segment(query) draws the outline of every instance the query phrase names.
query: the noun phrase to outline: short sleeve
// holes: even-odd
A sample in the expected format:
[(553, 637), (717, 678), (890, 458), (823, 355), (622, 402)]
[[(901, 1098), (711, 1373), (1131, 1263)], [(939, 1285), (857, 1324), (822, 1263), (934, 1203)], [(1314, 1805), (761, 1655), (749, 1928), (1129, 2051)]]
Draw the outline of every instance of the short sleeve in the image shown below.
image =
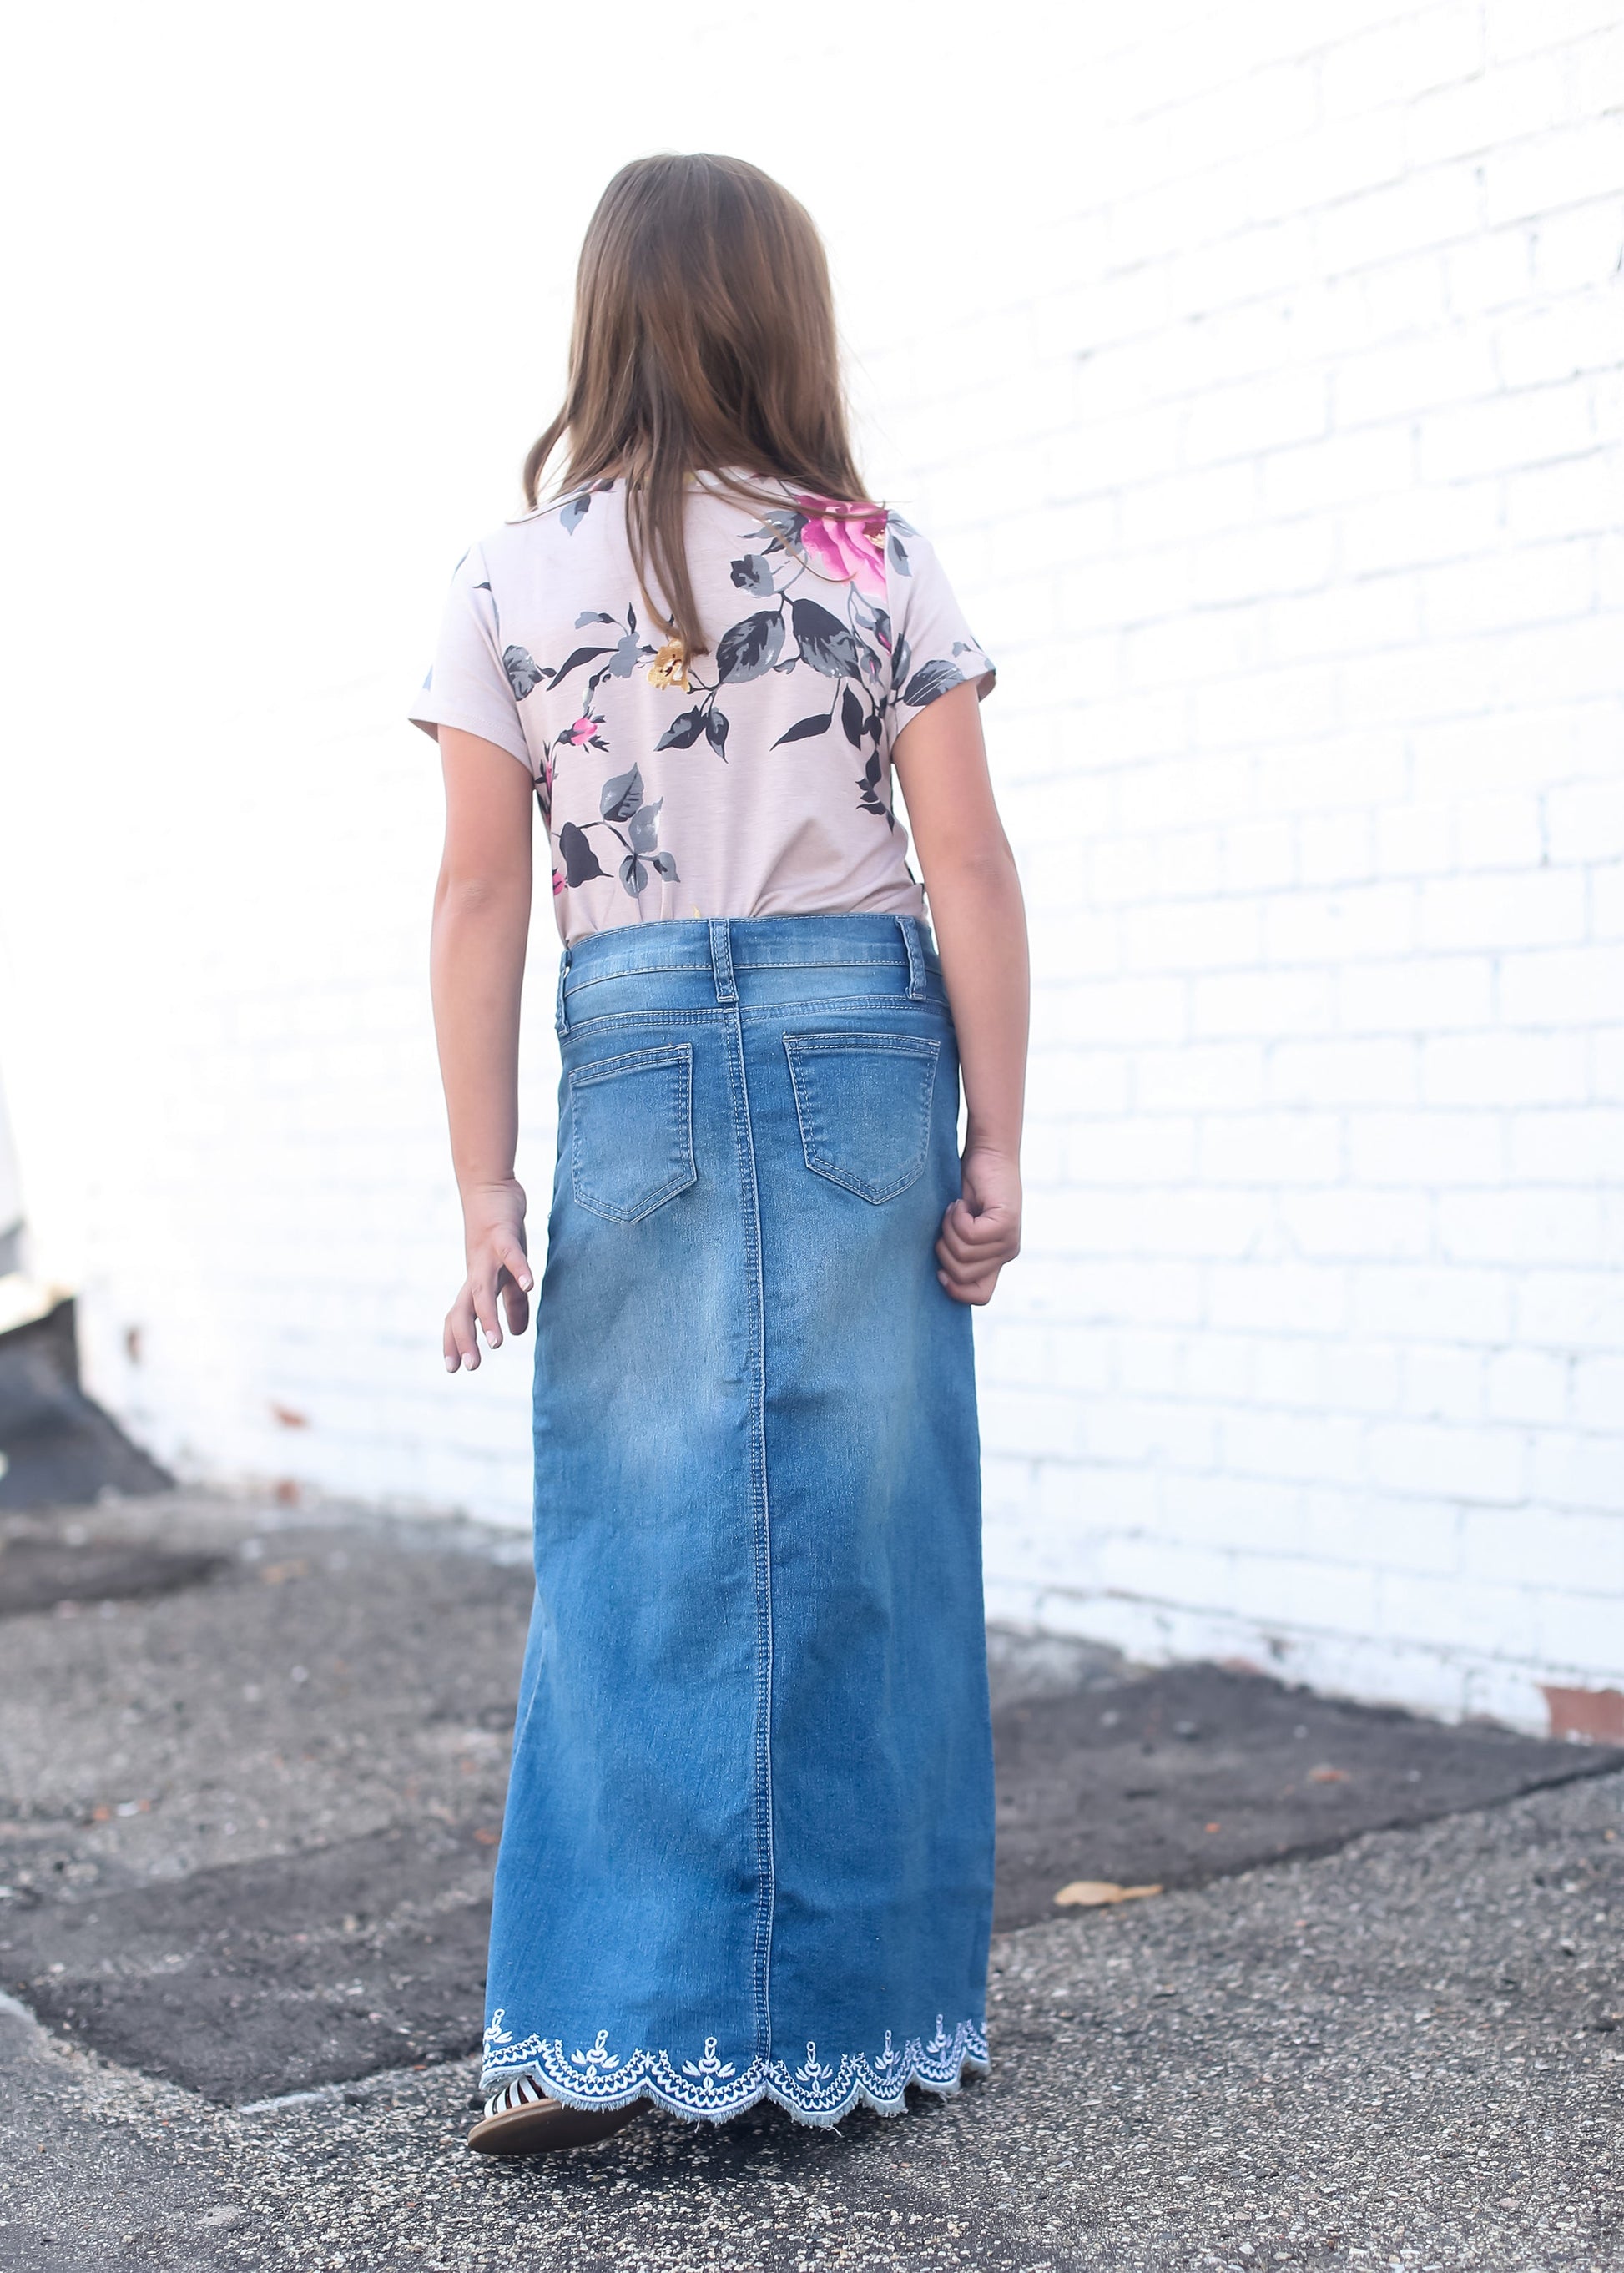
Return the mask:
[(888, 515), (886, 563), (892, 635), (892, 690), (890, 721), (891, 739), (936, 698), (967, 681), (975, 681), (983, 700), (994, 686), (996, 669), (970, 630), (930, 542), (895, 514)]
[(497, 607), (482, 552), (477, 544), (463, 557), (453, 575), (432, 668), (407, 715), (436, 739), (439, 727), (448, 726), (481, 737), (502, 748), (534, 772), (501, 645)]

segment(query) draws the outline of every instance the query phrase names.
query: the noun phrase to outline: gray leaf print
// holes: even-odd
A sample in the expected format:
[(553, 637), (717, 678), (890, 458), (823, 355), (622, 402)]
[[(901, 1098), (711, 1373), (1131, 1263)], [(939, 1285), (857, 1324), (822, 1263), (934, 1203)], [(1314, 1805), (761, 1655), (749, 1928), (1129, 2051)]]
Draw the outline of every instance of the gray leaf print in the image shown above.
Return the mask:
[(635, 633), (628, 633), (620, 641), (608, 668), (612, 675), (619, 679), (629, 678), (641, 659), (642, 649)]
[(568, 533), (573, 534), (575, 528), (589, 510), (590, 502), (590, 491), (583, 491), (568, 501), (562, 507), (560, 517), (562, 525)]
[(780, 610), (757, 613), (730, 627), (717, 643), (717, 667), (719, 681), (734, 683), (753, 679), (765, 674), (777, 662), (783, 649), (784, 626)]
[(605, 874), (584, 833), (575, 823), (566, 821), (560, 833), (559, 847), (565, 862), (567, 881), (572, 889)]
[(894, 533), (898, 525), (893, 518), (891, 523), (891, 533), (888, 534), (887, 550), (891, 565), (902, 575), (911, 577), (911, 568), (906, 552), (898, 536)]
[(735, 586), (761, 596), (771, 596), (776, 589), (770, 564), (761, 556), (750, 553), (731, 563), (731, 580)]
[(828, 731), (832, 722), (832, 714), (827, 716), (820, 713), (798, 721), (778, 738), (771, 746), (775, 747), (821, 735)]
[(669, 747), (689, 748), (697, 739), (703, 726), (703, 715), (700, 708), (696, 707), (679, 715), (656, 746), (657, 752)]
[(680, 881), (677, 870), (673, 855), (667, 851), (658, 851), (652, 855), (652, 865), (658, 874), (667, 882), (675, 882)]
[(628, 821), (643, 804), (643, 788), (639, 769), (635, 764), (630, 771), (605, 782), (600, 795), (600, 815), (606, 821)]
[(895, 830), (895, 815), (879, 794), (883, 773), (882, 761), (876, 751), (868, 761), (862, 776), (856, 784), (860, 791), (859, 804), (863, 810), (887, 820), (888, 829)]
[(792, 604), (793, 626), (802, 659), (822, 674), (835, 678), (860, 675), (860, 657), (856, 640), (849, 627), (814, 601), (797, 598)]
[(925, 706), (952, 687), (964, 683), (964, 674), (958, 665), (949, 661), (940, 659), (925, 662), (913, 677), (905, 689), (902, 699), (905, 704), (914, 707)]
[(503, 667), (516, 701), (523, 701), (547, 675), (523, 646), (512, 645), (504, 649), (502, 656)]
[(574, 650), (566, 661), (553, 675), (556, 685), (583, 663), (594, 661), (611, 651), (607, 647), (583, 647)]
[(637, 852), (650, 853), (655, 851), (658, 836), (658, 817), (664, 801), (660, 799), (643, 805), (630, 816), (628, 832), (632, 846)]
[(639, 896), (648, 882), (649, 871), (642, 859), (635, 853), (628, 853), (621, 861), (619, 871), (620, 880), (628, 892), (635, 896)]

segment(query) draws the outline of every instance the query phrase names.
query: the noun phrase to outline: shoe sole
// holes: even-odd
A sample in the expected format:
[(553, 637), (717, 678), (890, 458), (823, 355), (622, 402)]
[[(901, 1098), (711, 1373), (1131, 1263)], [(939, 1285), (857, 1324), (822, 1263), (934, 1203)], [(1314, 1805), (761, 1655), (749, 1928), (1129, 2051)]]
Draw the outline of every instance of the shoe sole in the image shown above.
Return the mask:
[(579, 2109), (552, 2101), (510, 2110), (476, 2123), (467, 2139), (468, 2149), (477, 2153), (512, 2157), (544, 2154), (598, 2142), (627, 2127), (645, 2111), (645, 2102), (612, 2110)]

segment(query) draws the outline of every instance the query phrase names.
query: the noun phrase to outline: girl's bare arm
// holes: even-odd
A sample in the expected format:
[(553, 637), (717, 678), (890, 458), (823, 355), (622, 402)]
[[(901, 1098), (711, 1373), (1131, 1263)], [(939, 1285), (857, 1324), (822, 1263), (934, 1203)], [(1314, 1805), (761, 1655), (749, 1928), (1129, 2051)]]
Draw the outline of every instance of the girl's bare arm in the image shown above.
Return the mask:
[(958, 1036), (967, 1121), (962, 1166), (962, 1196), (947, 1209), (936, 1246), (940, 1282), (956, 1300), (978, 1305), (989, 1300), (1001, 1268), (1019, 1251), (1021, 1205), (1019, 1164), (1029, 1010), (1029, 970), (1024, 905), (1014, 861), (994, 802), (974, 686), (967, 684), (943, 695), (902, 729), (893, 749)]
[(531, 902), (531, 779), (512, 756), (490, 741), (444, 726), (438, 732), (447, 803), (445, 845), (434, 901), (431, 956), (432, 1003), (455, 1171), (463, 1209), (467, 1277), (445, 1321), (443, 1348), (447, 1371), (478, 1369), (478, 1326), (492, 1348), (502, 1341), (500, 1311), (515, 1335), (527, 1326), (532, 1274), (525, 1253), (525, 1195), (515, 1178), (519, 1010)]

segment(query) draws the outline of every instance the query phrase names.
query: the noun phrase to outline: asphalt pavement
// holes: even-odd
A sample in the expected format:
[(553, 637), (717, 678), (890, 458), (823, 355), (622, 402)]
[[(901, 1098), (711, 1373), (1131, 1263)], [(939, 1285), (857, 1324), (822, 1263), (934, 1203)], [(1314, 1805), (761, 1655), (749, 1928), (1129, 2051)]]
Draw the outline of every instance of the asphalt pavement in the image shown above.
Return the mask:
[[(0, 2266), (11, 2273), (79, 2269), (1074, 2269), (1624, 2268), (1624, 1755), (1351, 1707), (1229, 1668), (1137, 1669), (1090, 1645), (993, 1634), (1001, 1849), (987, 2079), (890, 2120), (861, 2112), (828, 2134), (764, 2109), (719, 2130), (650, 2116), (595, 2150), (510, 2165), (470, 2157), (486, 1907), (529, 1590), (527, 1542), (477, 1527), (164, 1494), (0, 1519)], [(1101, 1883), (1161, 1889), (1101, 1908), (1056, 1904), (1057, 1893)]]

